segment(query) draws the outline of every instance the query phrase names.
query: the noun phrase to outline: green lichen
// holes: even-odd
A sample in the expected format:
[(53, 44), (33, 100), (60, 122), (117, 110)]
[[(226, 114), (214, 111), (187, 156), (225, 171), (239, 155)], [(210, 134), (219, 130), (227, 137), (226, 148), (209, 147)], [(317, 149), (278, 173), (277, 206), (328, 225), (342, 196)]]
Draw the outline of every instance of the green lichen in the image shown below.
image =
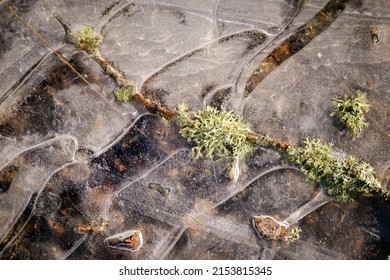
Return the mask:
[(134, 84), (130, 84), (125, 86), (124, 86), (114, 92), (114, 93), (116, 97), (119, 102), (127, 103), (131, 102), (132, 98), (132, 96), (137, 90), (136, 86)]
[(331, 116), (335, 116), (344, 124), (351, 134), (354, 139), (358, 138), (366, 127), (368, 127), (368, 124), (365, 120), (365, 115), (369, 110), (370, 105), (368, 103), (365, 92), (357, 91), (356, 97), (347, 97), (339, 99), (335, 98), (333, 100), (334, 108), (330, 114)]
[(336, 201), (345, 202), (350, 202), (354, 200), (360, 195), (366, 195), (378, 193), (389, 199), (389, 193), (382, 188), (379, 182), (376, 178), (374, 168), (369, 164), (365, 162), (359, 162), (354, 157), (342, 158), (336, 157), (331, 144), (322, 144), (320, 140), (305, 140), (305, 147), (290, 147), (287, 151), (289, 160), (301, 165), (301, 171), (311, 180), (320, 184), (325, 190), (327, 194), (334, 197)]
[[(199, 112), (195, 116), (191, 124), (185, 125), (180, 129), (180, 134), (186, 138), (189, 142), (194, 142), (196, 146), (192, 149), (192, 153), (195, 158), (199, 158), (203, 157), (207, 158), (220, 157), (233, 157), (240, 158), (250, 152), (254, 149), (254, 145), (246, 141), (246, 134), (250, 131), (248, 126), (244, 122), (242, 117), (232, 112), (228, 112), (224, 110), (219, 110), (212, 107), (207, 107), (207, 108)], [(186, 108), (182, 107), (180, 110), (185, 113), (181, 116), (186, 118)]]
[(93, 56), (98, 54), (100, 45), (101, 44), (103, 40), (103, 36), (99, 33), (89, 27), (83, 27), (76, 31), (72, 36), (76, 46), (78, 49), (86, 51), (89, 54)]
[(289, 229), (288, 234), (287, 233), (284, 237), (285, 241), (289, 241), (294, 242), (300, 239), (301, 236), (300, 235), (302, 231), (302, 229), (298, 226), (294, 226)]
[(104, 69), (106, 73), (107, 74), (112, 77), (115, 77), (116, 75), (116, 71), (110, 66), (108, 66)]
[(187, 105), (183, 103), (179, 103), (176, 107), (176, 109), (175, 111), (177, 115), (176, 122), (182, 128), (189, 125), (188, 121), (190, 117), (189, 118), (188, 107)]

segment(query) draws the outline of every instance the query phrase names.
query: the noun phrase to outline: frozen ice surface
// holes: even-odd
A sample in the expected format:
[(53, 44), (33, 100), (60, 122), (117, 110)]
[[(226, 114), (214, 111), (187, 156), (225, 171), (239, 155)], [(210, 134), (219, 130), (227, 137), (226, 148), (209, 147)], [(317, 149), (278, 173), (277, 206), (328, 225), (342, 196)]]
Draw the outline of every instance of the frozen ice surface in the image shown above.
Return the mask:
[[(254, 132), (269, 135), (295, 145), (307, 138), (320, 138), (347, 153), (372, 164), (383, 187), (390, 189), (390, 138), (389, 105), (390, 1), (350, 0), (337, 18), (308, 44), (277, 67), (247, 97), (243, 94), (247, 80), (263, 59), (322, 9), (329, 0), (280, 0), (242, 1), (220, 0), (184, 1), (175, 0), (67, 1), (16, 1), (4, 1), (34, 30), (69, 61), (88, 83), (72, 71), (2, 4), (0, 11), (0, 259), (383, 259), (390, 255), (390, 204), (376, 197), (369, 197), (350, 204), (328, 203), (296, 222), (302, 229), (301, 238), (293, 243), (259, 238), (252, 225), (253, 216), (270, 215), (282, 221), (317, 195), (318, 189), (303, 176), (296, 167), (290, 166), (281, 154), (271, 149), (258, 148), (246, 158), (193, 159), (190, 145), (179, 135), (177, 125), (164, 121), (135, 104), (119, 104), (112, 93), (119, 86), (85, 53), (65, 42), (65, 31), (52, 15), (57, 13), (74, 28), (90, 26), (103, 33), (102, 56), (121, 70), (148, 97), (171, 108), (184, 101), (195, 111), (209, 105), (241, 113)], [(334, 97), (352, 94), (357, 90), (365, 91), (372, 107), (367, 117), (370, 124), (359, 139), (353, 141), (346, 131), (329, 115)], [(135, 246), (129, 236), (138, 231), (143, 235), (139, 250), (121, 250), (119, 243)], [(379, 28), (378, 42), (374, 43), (370, 29)], [(232, 173), (237, 164), (240, 174), (238, 178)]]

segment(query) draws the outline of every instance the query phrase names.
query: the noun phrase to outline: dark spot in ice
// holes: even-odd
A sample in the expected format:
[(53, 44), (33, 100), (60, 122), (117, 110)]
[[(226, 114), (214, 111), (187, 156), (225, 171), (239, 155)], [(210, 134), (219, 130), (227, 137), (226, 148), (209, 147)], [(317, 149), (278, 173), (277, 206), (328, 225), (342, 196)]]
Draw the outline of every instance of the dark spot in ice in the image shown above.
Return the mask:
[(0, 192), (2, 193), (6, 192), (9, 188), (10, 186), (10, 182), (4, 182), (0, 181)]
[(354, 0), (350, 2), (350, 7), (353, 9), (360, 10), (362, 8), (363, 4), (363, 0)]
[(384, 260), (388, 258), (390, 253), (390, 218), (389, 220), (390, 214), (390, 204), (386, 201), (381, 198), (376, 199), (371, 201), (372, 207), (374, 208), (374, 212), (378, 223), (377, 227), (378, 233), (380, 237), (378, 241), (375, 245), (376, 245), (376, 251), (368, 258), (372, 259), (382, 259)]
[(121, 2), (121, 0), (118, 0), (116, 1), (109, 6), (103, 11), (102, 16), (104, 16), (110, 13), (113, 8)]
[(249, 38), (249, 40), (247, 43), (247, 51), (251, 50), (257, 47), (263, 43), (266, 40), (267, 36), (263, 33), (256, 31), (248, 31), (243, 34)]
[(185, 24), (186, 18), (185, 14), (182, 12), (178, 10), (175, 10), (171, 11), (174, 16), (178, 21), (179, 24)]
[(211, 92), (212, 92), (215, 87), (215, 85), (211, 84), (209, 85), (205, 85), (202, 87), (201, 96), (203, 98), (204, 98)]
[(10, 188), (12, 181), (17, 174), (19, 170), (20, 166), (10, 165), (1, 170), (0, 173), (0, 193), (4, 193), (5, 192)]
[(214, 93), (210, 101), (209, 105), (218, 109), (221, 109), (225, 106), (223, 106), (227, 100), (228, 100), (232, 93), (231, 88), (222, 88), (224, 89), (220, 89), (215, 92)]
[[(121, 16), (127, 16), (129, 17), (135, 14), (135, 4), (133, 3), (129, 3), (129, 4), (125, 6), (120, 10), (111, 16), (107, 22), (102, 28), (101, 31), (112, 21), (117, 18)], [(101, 17), (103, 17), (109, 15), (114, 8), (122, 1), (120, 0), (118, 1), (117, 1), (108, 7), (104, 10)]]
[(243, 40), (246, 45), (246, 47), (247, 51), (251, 50), (255, 48), (264, 42), (267, 37), (265, 34), (259, 31), (253, 30), (249, 31), (246, 31), (221, 38), (217, 41), (221, 44), (225, 43), (232, 40)]
[(173, 250), (181, 251), (179, 250), (185, 250), (186, 247), (190, 240), (189, 239), (188, 233), (187, 231), (183, 233), (177, 242)]
[(152, 190), (157, 192), (163, 196), (165, 197), (169, 195), (170, 191), (170, 189), (161, 185), (162, 184), (156, 183), (148, 183), (147, 187)]
[(133, 15), (134, 15), (135, 11), (134, 7), (135, 5), (136, 4), (132, 3), (123, 8), (121, 12), (119, 12), (119, 15), (127, 16), (129, 17)]
[[(11, 48), (13, 39), (13, 36), (10, 35), (14, 32), (10, 32), (10, 30), (9, 29), (7, 33), (4, 29), (4, 31), (0, 33), (0, 60), (4, 56), (6, 52), (7, 52), (12, 49)], [(4, 26), (3, 24), (0, 24), (2, 26)], [(1, 12), (0, 15), (1, 17)]]

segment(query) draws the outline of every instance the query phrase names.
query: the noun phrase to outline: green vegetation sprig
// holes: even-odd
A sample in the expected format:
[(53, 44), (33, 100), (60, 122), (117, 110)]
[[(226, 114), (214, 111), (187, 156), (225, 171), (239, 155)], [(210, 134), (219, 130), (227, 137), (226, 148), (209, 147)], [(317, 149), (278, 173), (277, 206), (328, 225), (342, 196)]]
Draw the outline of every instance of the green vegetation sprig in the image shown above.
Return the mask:
[(358, 138), (366, 127), (368, 127), (368, 124), (365, 120), (365, 115), (369, 110), (370, 106), (364, 92), (358, 91), (356, 97), (347, 97), (339, 99), (333, 99), (334, 109), (330, 114), (331, 116), (335, 116), (344, 124), (351, 134), (354, 139)]
[(294, 242), (300, 239), (301, 238), (301, 234), (302, 230), (299, 226), (294, 226), (290, 228), (289, 229), (288, 234), (284, 236), (284, 240)]
[(196, 158), (206, 157), (204, 158), (223, 157), (233, 157), (240, 158), (254, 150), (255, 145), (246, 140), (247, 134), (250, 130), (248, 126), (244, 122), (242, 117), (232, 112), (228, 112), (224, 110), (219, 110), (209, 106), (205, 109), (195, 114), (193, 121), (190, 123), (187, 122), (188, 117), (185, 105), (178, 105), (177, 110), (178, 117), (177, 120), (178, 124), (182, 126), (179, 133), (189, 141), (195, 143), (196, 145), (192, 150), (193, 156)]
[(389, 192), (383, 189), (375, 176), (374, 168), (369, 164), (365, 162), (358, 162), (354, 157), (342, 158), (336, 157), (331, 144), (322, 144), (320, 140), (310, 140), (306, 139), (304, 147), (290, 147), (287, 151), (288, 157), (291, 161), (301, 165), (301, 171), (311, 180), (320, 184), (324, 189), (327, 194), (335, 198), (335, 200), (342, 202), (350, 202), (354, 200), (360, 195), (365, 195), (377, 193), (389, 198)]
[(177, 113), (176, 122), (181, 128), (187, 127), (192, 125), (192, 121), (189, 114), (189, 109), (187, 105), (183, 103), (179, 103), (176, 107), (176, 115)]
[(133, 94), (137, 92), (137, 89), (135, 85), (134, 84), (130, 84), (126, 86), (124, 86), (114, 92), (115, 95), (118, 101), (121, 102), (127, 103), (131, 102)]
[(97, 55), (99, 52), (100, 44), (101, 44), (103, 40), (103, 36), (98, 32), (89, 27), (82, 27), (73, 34), (73, 39), (77, 48), (85, 51), (92, 56)]

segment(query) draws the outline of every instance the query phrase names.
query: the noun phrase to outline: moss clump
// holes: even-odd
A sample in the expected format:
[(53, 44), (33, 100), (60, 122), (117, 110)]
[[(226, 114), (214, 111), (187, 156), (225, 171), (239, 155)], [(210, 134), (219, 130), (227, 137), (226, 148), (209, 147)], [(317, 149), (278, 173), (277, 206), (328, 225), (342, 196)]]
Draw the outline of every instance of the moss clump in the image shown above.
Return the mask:
[(114, 92), (115, 95), (118, 101), (121, 102), (127, 103), (131, 102), (133, 94), (138, 90), (134, 84), (130, 84), (125, 86), (124, 86)]
[(305, 140), (305, 147), (290, 147), (287, 151), (289, 160), (301, 165), (301, 171), (311, 180), (318, 183), (323, 186), (327, 194), (334, 197), (337, 201), (344, 202), (351, 202), (360, 195), (366, 195), (375, 193), (379, 193), (388, 198), (390, 194), (382, 188), (375, 176), (374, 168), (369, 164), (365, 162), (359, 162), (353, 157), (349, 157), (345, 159), (335, 157), (333, 152), (332, 145), (328, 145), (322, 144), (320, 140)]
[(182, 105), (180, 105), (177, 110), (178, 114), (178, 123), (182, 125), (179, 133), (189, 141), (193, 141), (196, 145), (192, 150), (193, 156), (196, 158), (207, 157), (205, 158), (222, 157), (242, 157), (253, 150), (254, 145), (246, 141), (246, 134), (250, 131), (248, 126), (243, 121), (242, 117), (231, 112), (210, 107), (198, 112), (191, 123), (186, 122), (188, 115), (186, 107)]
[(99, 52), (99, 47), (103, 40), (103, 36), (99, 33), (89, 27), (85, 27), (81, 28), (72, 35), (73, 39), (77, 48), (85, 51), (89, 54), (93, 56), (93, 55), (97, 55)]
[(366, 94), (358, 90), (356, 97), (347, 97), (339, 99), (333, 99), (334, 108), (330, 115), (335, 116), (344, 124), (351, 134), (354, 139), (358, 138), (366, 127), (368, 127), (368, 124), (365, 120), (365, 116), (364, 114), (368, 112), (370, 106), (366, 97)]

